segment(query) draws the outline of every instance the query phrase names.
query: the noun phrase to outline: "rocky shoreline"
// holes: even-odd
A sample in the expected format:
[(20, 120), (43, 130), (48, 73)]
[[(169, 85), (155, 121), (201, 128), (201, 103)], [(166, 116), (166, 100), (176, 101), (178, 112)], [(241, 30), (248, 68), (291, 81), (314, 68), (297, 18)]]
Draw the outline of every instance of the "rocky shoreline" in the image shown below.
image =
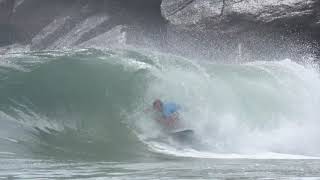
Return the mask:
[(28, 45), (31, 50), (45, 50), (70, 48), (113, 47), (131, 45), (152, 48), (181, 55), (206, 59), (226, 59), (231, 61), (239, 58), (244, 59), (273, 59), (289, 57), (298, 59), (308, 54), (319, 55), (320, 33), (320, 1), (316, 0), (178, 0), (50, 0), (0, 0), (0, 45), (7, 48), (12, 44), (21, 44)]

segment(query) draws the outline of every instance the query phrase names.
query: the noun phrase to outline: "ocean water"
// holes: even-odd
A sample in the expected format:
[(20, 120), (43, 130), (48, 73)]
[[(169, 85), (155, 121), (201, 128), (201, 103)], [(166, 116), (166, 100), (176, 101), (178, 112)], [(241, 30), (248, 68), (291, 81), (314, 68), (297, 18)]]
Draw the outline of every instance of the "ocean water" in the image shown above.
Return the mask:
[[(0, 56), (0, 179), (320, 179), (320, 133), (319, 129), (320, 79), (317, 66), (311, 63), (297, 63), (287, 59), (268, 61), (252, 61), (245, 63), (221, 64), (200, 60), (188, 59), (172, 55), (143, 50), (103, 50), (88, 49), (72, 51), (48, 51), (11, 53)], [(163, 133), (150, 115), (145, 111), (157, 97), (165, 101), (173, 101), (181, 105), (181, 127), (195, 130), (196, 142), (186, 146), (171, 140), (159, 140)]]

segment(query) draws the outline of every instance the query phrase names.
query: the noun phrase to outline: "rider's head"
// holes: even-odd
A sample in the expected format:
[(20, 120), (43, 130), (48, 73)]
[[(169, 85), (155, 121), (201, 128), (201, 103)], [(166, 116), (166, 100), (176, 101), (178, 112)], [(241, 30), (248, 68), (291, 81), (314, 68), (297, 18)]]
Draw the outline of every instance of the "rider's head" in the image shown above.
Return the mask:
[(162, 111), (162, 106), (163, 104), (161, 100), (157, 99), (153, 102), (153, 109), (157, 110), (158, 111)]

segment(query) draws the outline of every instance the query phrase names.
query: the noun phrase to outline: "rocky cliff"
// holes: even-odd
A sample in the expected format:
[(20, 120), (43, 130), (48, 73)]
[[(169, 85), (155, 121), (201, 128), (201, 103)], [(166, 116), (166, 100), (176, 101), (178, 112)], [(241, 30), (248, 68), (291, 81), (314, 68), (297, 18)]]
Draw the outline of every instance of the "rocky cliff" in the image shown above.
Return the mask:
[(75, 47), (90, 40), (94, 43), (92, 40), (99, 36), (113, 38), (111, 39), (106, 39), (106, 47), (110, 43), (119, 40), (119, 44), (123, 42), (123, 37), (126, 36), (125, 43), (137, 43), (143, 44), (142, 40), (154, 39), (154, 35), (160, 34), (161, 26), (165, 24), (161, 15), (160, 8), (161, 0), (155, 0), (67, 0), (1, 0), (0, 13), (1, 11), (1, 17), (0, 21), (1, 27), (5, 27), (8, 31), (1, 31), (0, 35), (3, 45), (7, 44), (16, 43), (30, 44), (32, 50), (46, 49), (67, 48)]
[(129, 45), (149, 47), (184, 55), (209, 59), (226, 59), (233, 60), (238, 58), (247, 59), (268, 57), (269, 58), (304, 56), (304, 54), (317, 54), (319, 50), (318, 45), (320, 41), (320, 0), (314, 0), (67, 0), (0, 0), (0, 46), (5, 46), (16, 43), (29, 45), (32, 50), (55, 49), (67, 48), (114, 47)]

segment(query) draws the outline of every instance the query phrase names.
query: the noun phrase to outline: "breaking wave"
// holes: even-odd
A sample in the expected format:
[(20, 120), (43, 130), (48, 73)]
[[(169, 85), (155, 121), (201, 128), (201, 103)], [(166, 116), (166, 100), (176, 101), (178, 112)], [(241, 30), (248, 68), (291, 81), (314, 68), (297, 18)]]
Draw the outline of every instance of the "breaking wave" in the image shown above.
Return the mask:
[[(57, 51), (10, 54), (1, 57), (0, 72), (0, 119), (1, 125), (0, 138), (1, 156), (45, 156), (106, 159), (148, 158), (156, 155), (167, 156), (207, 157), (220, 158), (304, 158), (320, 156), (319, 132), (320, 78), (316, 68), (308, 64), (301, 65), (289, 60), (261, 62), (262, 61), (234, 64), (219, 64), (203, 61), (196, 61), (171, 55), (141, 50), (125, 50), (103, 51), (90, 49), (68, 52)], [(149, 107), (154, 98), (177, 102), (182, 106), (181, 119), (185, 127), (193, 129), (202, 148), (184, 148), (161, 142), (147, 140), (160, 134), (156, 123), (144, 113), (144, 109)]]

